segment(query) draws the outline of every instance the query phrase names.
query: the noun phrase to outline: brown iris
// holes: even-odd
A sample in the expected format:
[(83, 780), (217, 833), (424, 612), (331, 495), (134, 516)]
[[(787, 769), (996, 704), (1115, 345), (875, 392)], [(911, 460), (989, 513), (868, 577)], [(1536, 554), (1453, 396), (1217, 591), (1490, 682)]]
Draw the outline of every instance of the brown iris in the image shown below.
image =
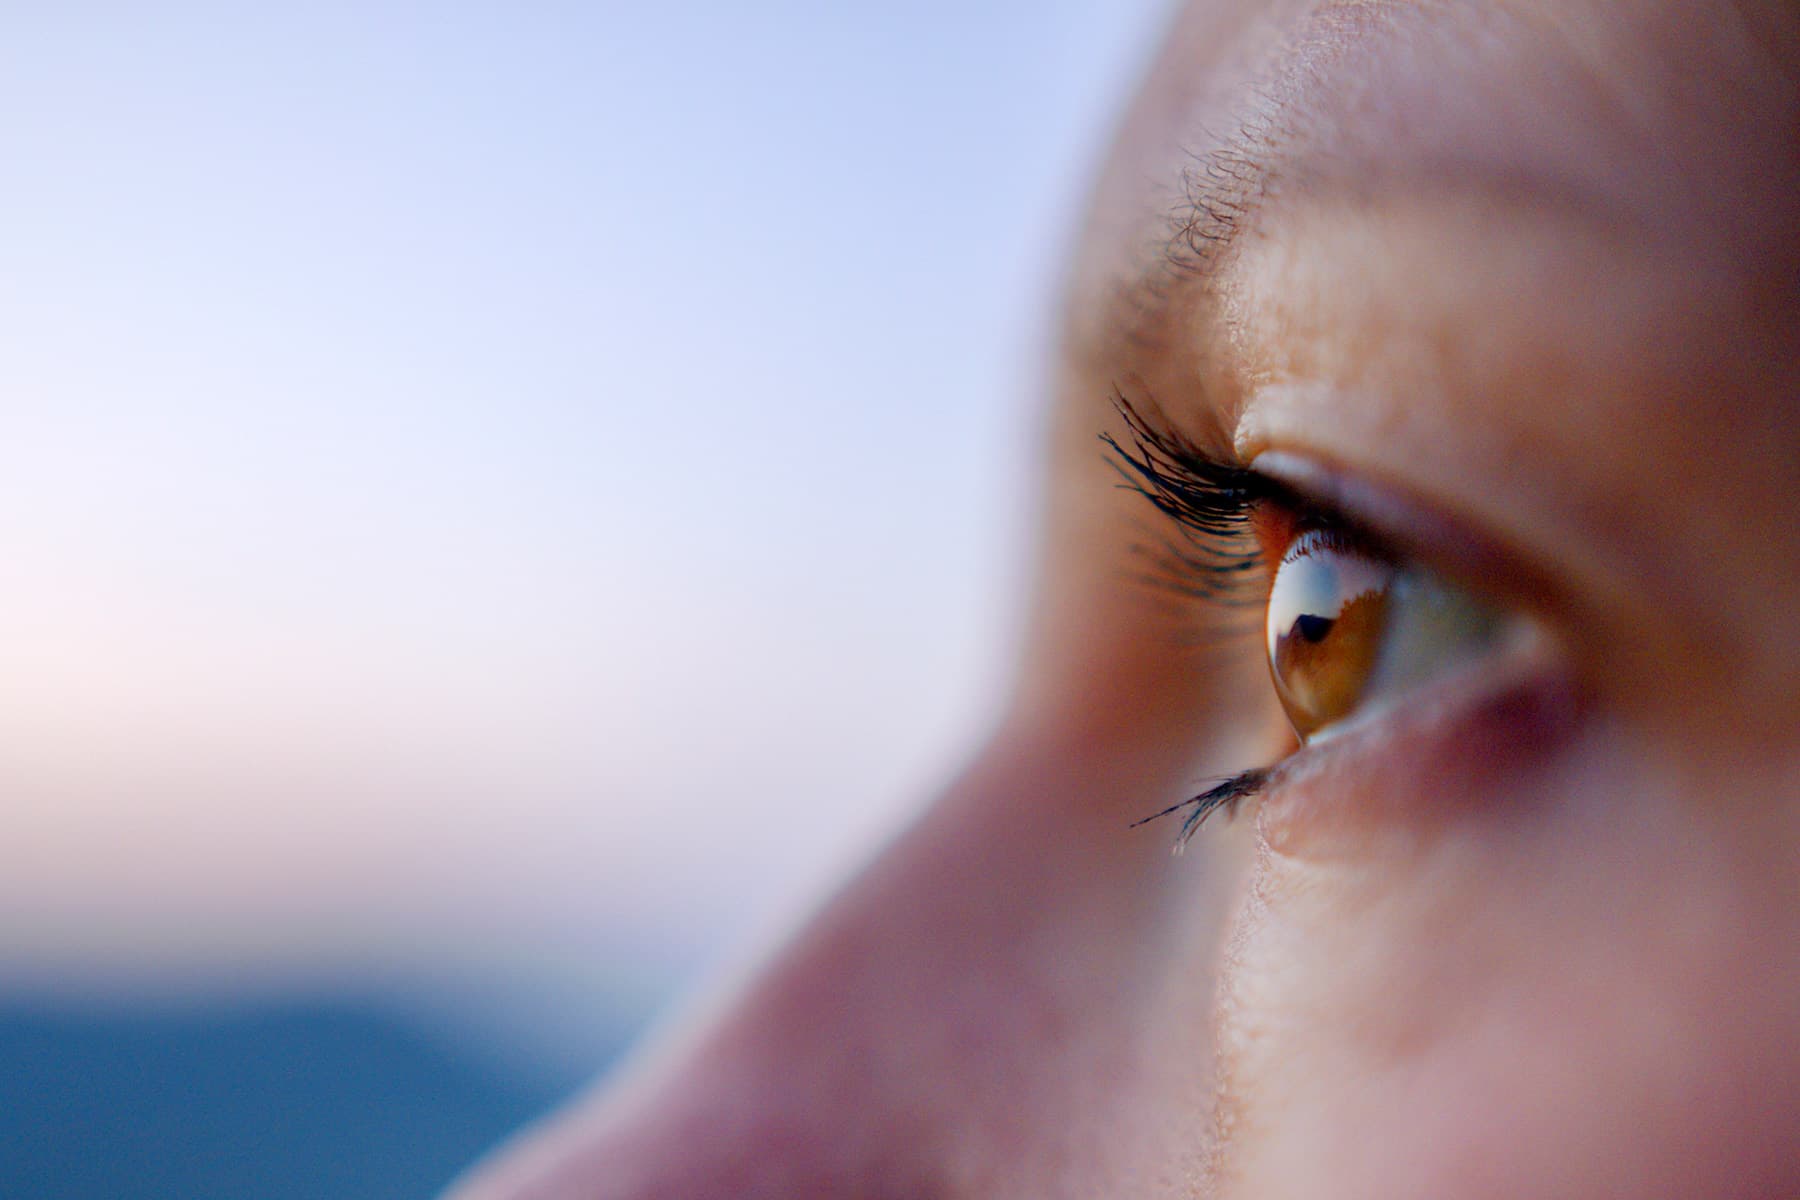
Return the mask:
[(1289, 546), (1276, 573), (1268, 605), (1267, 638), (1274, 683), (1288, 717), (1302, 739), (1346, 715), (1356, 707), (1374, 671), (1385, 628), (1390, 590), (1396, 574), (1394, 566), (1357, 548), (1351, 540), (1331, 529), (1316, 528), (1303, 531)]

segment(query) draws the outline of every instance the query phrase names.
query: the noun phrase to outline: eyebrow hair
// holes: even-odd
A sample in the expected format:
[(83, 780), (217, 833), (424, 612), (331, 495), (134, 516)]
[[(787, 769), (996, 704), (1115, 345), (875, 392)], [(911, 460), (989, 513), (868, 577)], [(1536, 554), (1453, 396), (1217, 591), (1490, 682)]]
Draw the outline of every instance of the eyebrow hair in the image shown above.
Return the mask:
[(1265, 194), (1271, 166), (1266, 139), (1241, 130), (1228, 139), (1199, 154), (1182, 170), (1179, 181), (1181, 196), (1167, 218), (1170, 233), (1163, 254), (1165, 263), (1181, 274), (1205, 274), (1231, 246), (1245, 226), (1249, 214)]
[(1228, 138), (1194, 155), (1178, 176), (1179, 196), (1166, 215), (1167, 240), (1162, 250), (1163, 265), (1183, 276), (1209, 276), (1250, 227), (1279, 182), (1291, 185), (1294, 192), (1315, 191), (1349, 202), (1368, 199), (1396, 183), (1412, 184), (1412, 196), (1429, 195), (1497, 203), (1511, 209), (1548, 214), (1605, 229), (1633, 228), (1650, 237), (1659, 232), (1653, 220), (1613, 189), (1596, 185), (1569, 172), (1536, 167), (1514, 158), (1485, 159), (1475, 155), (1357, 153), (1307, 138), (1278, 138), (1267, 128), (1238, 129)]
[(1224, 130), (1198, 129), (1204, 149), (1191, 152), (1178, 180), (1179, 196), (1166, 217), (1167, 238), (1161, 255), (1165, 266), (1182, 276), (1207, 275), (1229, 251), (1269, 193), (1270, 184), (1296, 145), (1310, 143), (1316, 152), (1324, 140), (1310, 127), (1312, 111), (1333, 91), (1331, 70), (1309, 61), (1309, 50), (1328, 43), (1344, 50), (1392, 31), (1401, 7), (1380, 1), (1354, 0), (1348, 3), (1327, 3), (1311, 14), (1260, 70), (1240, 82)]
[(1208, 138), (1208, 148), (1190, 153), (1176, 180), (1175, 192), (1158, 225), (1151, 215), (1152, 239), (1140, 247), (1129, 266), (1111, 277), (1105, 301), (1092, 309), (1092, 319), (1066, 332), (1072, 351), (1094, 363), (1110, 361), (1117, 340), (1151, 352), (1160, 346), (1162, 322), (1178, 294), (1205, 287), (1216, 276), (1221, 262), (1248, 229), (1267, 192), (1274, 167), (1276, 141), (1260, 121), (1256, 127), (1241, 126), (1228, 135)]

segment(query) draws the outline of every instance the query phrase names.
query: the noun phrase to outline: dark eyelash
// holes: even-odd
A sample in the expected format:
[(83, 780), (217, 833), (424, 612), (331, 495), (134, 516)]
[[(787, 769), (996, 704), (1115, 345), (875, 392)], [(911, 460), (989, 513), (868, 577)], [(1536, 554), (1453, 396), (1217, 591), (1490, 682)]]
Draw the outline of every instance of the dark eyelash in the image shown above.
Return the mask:
[[(1252, 538), (1251, 521), (1258, 505), (1267, 502), (1293, 503), (1285, 489), (1248, 468), (1216, 458), (1167, 425), (1146, 419), (1120, 391), (1112, 399), (1131, 436), (1129, 450), (1108, 432), (1099, 436), (1109, 449), (1108, 460), (1129, 488), (1170, 518), (1183, 537), (1182, 544), (1167, 542), (1160, 548), (1139, 547), (1155, 568), (1148, 580), (1190, 598), (1229, 603), (1257, 602), (1261, 597), (1237, 586), (1262, 564), (1262, 553)], [(1258, 767), (1227, 778), (1197, 794), (1133, 824), (1133, 828), (1187, 810), (1177, 833), (1174, 849), (1179, 854), (1202, 824), (1219, 809), (1233, 817), (1240, 803), (1258, 793), (1267, 782), (1272, 768)]]
[(1223, 809), (1228, 817), (1235, 816), (1239, 803), (1260, 793), (1274, 768), (1264, 767), (1247, 770), (1218, 782), (1206, 790), (1154, 814), (1132, 823), (1131, 829), (1191, 808), (1182, 821), (1173, 848), (1175, 853), (1181, 853), (1201, 825), (1215, 812)]
[(1130, 433), (1129, 449), (1108, 432), (1099, 436), (1109, 449), (1108, 460), (1123, 480), (1122, 486), (1141, 495), (1172, 521), (1182, 540), (1167, 540), (1157, 547), (1138, 547), (1152, 568), (1144, 580), (1188, 598), (1243, 603), (1259, 599), (1237, 586), (1262, 564), (1261, 552), (1249, 538), (1251, 517), (1260, 502), (1277, 497), (1282, 490), (1270, 480), (1245, 467), (1219, 460), (1164, 424), (1148, 420), (1121, 392), (1115, 392), (1113, 403)]

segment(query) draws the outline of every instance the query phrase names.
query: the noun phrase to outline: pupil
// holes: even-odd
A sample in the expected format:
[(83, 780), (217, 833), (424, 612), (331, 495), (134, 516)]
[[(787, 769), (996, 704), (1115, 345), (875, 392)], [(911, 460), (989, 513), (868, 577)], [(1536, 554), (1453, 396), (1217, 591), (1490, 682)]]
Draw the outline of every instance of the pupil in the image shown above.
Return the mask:
[(1329, 634), (1336, 622), (1335, 618), (1303, 613), (1295, 618), (1293, 630), (1309, 643), (1316, 644), (1323, 641)]

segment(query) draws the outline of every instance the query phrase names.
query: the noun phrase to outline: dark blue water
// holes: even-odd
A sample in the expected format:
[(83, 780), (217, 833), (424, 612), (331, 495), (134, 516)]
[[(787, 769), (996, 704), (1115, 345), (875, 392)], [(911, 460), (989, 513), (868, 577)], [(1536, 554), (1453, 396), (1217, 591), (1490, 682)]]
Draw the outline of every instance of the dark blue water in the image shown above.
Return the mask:
[[(606, 1064), (589, 1057), (548, 1078), (541, 1064), (514, 1072), (375, 1007), (348, 1001), (309, 1001), (214, 1010), (78, 1011), (0, 1002), (0, 1199), (23, 1200), (417, 1200), (433, 1196), (471, 1162), (521, 1125), (558, 1104)], [(616, 1044), (621, 1048), (632, 1031), (621, 1028)]]

